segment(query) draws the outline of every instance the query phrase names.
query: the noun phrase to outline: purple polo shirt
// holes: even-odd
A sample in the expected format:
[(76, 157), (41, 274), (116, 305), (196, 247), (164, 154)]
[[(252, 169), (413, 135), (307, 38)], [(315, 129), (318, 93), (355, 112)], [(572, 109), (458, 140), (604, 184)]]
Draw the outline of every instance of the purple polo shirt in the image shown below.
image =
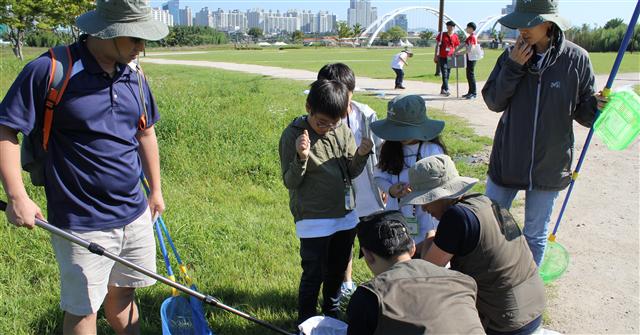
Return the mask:
[[(112, 79), (103, 71), (87, 48), (84, 40), (70, 46), (74, 61), (72, 76), (60, 103), (54, 112), (52, 128), (48, 148), (45, 173), (45, 189), (47, 200), (49, 222), (58, 227), (82, 231), (111, 229), (124, 226), (133, 221), (145, 211), (147, 203), (139, 182), (141, 167), (136, 136), (139, 118), (144, 113), (139, 94), (138, 78), (134, 69), (127, 65), (118, 64), (117, 75)], [(51, 60), (48, 52), (25, 66), (0, 104), (0, 124), (28, 135), (36, 126), (41, 127)], [(143, 86), (149, 126), (153, 125), (159, 118), (158, 110), (147, 83), (143, 80)]]

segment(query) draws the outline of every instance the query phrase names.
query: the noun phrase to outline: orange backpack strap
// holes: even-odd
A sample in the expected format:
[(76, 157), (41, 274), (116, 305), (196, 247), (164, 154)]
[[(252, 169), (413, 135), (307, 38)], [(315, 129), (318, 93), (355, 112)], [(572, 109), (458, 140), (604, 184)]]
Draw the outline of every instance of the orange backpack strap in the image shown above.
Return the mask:
[(70, 48), (67, 46), (57, 46), (48, 50), (51, 56), (51, 68), (50, 77), (48, 85), (48, 90), (45, 103), (43, 126), (43, 150), (47, 150), (52, 124), (54, 108), (58, 105), (63, 95), (71, 76), (73, 64)]

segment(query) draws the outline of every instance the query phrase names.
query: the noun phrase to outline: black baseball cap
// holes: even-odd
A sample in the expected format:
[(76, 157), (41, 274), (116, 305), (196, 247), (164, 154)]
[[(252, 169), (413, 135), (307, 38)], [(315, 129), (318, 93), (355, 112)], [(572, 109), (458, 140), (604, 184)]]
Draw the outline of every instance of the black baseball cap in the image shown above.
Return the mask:
[[(360, 246), (365, 248), (384, 258), (389, 258), (410, 251), (414, 243), (406, 226), (405, 219), (401, 212), (396, 210), (381, 212), (362, 218), (357, 227), (357, 235), (359, 240)], [(363, 258), (362, 249), (358, 257)]]
[(446, 26), (455, 26), (456, 24), (452, 21), (448, 21), (447, 23), (446, 21)]

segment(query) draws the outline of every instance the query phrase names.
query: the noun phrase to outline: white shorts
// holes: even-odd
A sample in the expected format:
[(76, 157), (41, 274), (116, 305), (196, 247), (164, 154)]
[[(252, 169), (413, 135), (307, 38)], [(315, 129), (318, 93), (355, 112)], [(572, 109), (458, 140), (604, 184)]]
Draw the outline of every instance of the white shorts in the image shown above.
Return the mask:
[[(60, 271), (61, 295), (60, 306), (62, 310), (77, 316), (83, 316), (96, 313), (102, 304), (107, 294), (109, 286), (134, 288), (151, 286), (155, 283), (154, 279), (126, 267), (104, 256), (99, 256), (90, 252), (85, 248), (56, 235), (52, 235), (51, 242), (53, 246)], [(108, 251), (133, 263), (155, 272), (156, 268), (156, 250), (153, 226), (150, 212), (148, 208), (143, 214), (131, 223), (121, 228), (111, 229), (100, 231), (82, 231), (64, 230), (82, 239), (99, 244)]]

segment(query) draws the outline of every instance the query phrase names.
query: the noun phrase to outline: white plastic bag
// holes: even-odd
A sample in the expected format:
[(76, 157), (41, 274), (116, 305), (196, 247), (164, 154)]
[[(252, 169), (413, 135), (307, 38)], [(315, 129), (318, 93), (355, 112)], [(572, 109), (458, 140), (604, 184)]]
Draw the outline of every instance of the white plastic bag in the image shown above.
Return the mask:
[(347, 324), (339, 320), (330, 317), (322, 316), (316, 316), (308, 319), (298, 326), (301, 335), (346, 335), (348, 326)]
[(476, 61), (482, 59), (484, 56), (484, 52), (480, 45), (479, 44), (475, 44), (473, 45), (472, 45), (468, 54), (468, 59), (471, 61)]

